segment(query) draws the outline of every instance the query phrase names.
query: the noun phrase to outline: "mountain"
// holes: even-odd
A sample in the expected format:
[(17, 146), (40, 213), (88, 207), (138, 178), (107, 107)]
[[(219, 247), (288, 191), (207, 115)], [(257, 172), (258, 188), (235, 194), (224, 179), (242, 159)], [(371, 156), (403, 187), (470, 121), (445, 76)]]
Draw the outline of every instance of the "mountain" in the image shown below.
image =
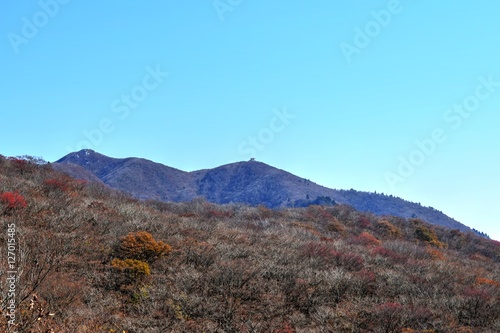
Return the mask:
[[(417, 218), (405, 219), (359, 212), (347, 205), (314, 206), (273, 210), (242, 205), (218, 205), (199, 200), (182, 203), (137, 200), (100, 183), (76, 180), (56, 170), (54, 165), (0, 156), (0, 220), (5, 230), (0, 235), (1, 252), (9, 256), (0, 266), (2, 305), (0, 309), (0, 332), (60, 332), (223, 333), (347, 332), (428, 333), (500, 332), (500, 243), (473, 234), (431, 225)], [(261, 184), (254, 178), (269, 167), (259, 163), (231, 165), (231, 173), (224, 168), (202, 171), (192, 180), (208, 184), (215, 182), (223, 189), (244, 182)], [(103, 170), (115, 163), (106, 173), (132, 175), (145, 164), (154, 170), (157, 164), (137, 159), (118, 161), (95, 155), (105, 164), (95, 163)], [(164, 168), (152, 176), (185, 176), (174, 169)], [(363, 200), (364, 194), (348, 191), (342, 194)], [(88, 177), (81, 167), (72, 165), (68, 169)], [(91, 164), (91, 152), (79, 156)], [(282, 172), (272, 169), (271, 180)], [(204, 191), (218, 190), (217, 185)], [(122, 173), (127, 168), (133, 173)]]
[(179, 202), (189, 201), (197, 197), (203, 197), (210, 202), (219, 204), (238, 203), (253, 205), (263, 205), (270, 208), (303, 207), (313, 204), (332, 204), (336, 203), (349, 205), (360, 211), (369, 212), (380, 216), (391, 215), (406, 218), (420, 218), (433, 224), (463, 231), (472, 231), (471, 229), (432, 207), (427, 207), (395, 197), (381, 194), (348, 190), (338, 190), (327, 188), (285, 171), (254, 160), (229, 164), (210, 169), (186, 172), (141, 158), (112, 158), (98, 153), (92, 150), (84, 150), (71, 153), (52, 164), (56, 169), (63, 171), (76, 178), (89, 179), (89, 175), (84, 175), (81, 168), (95, 176), (110, 187), (124, 191), (141, 200), (151, 200)]
[(171, 201), (178, 202), (190, 200), (196, 196), (196, 188), (192, 177), (189, 173), (140, 158), (131, 158), (119, 159), (108, 157), (90, 150), (83, 150), (78, 152), (69, 154), (53, 164), (56, 169), (63, 171), (78, 179), (80, 174), (73, 172), (74, 166), (78, 166), (88, 171), (97, 177), (103, 182), (110, 187), (124, 191), (139, 199), (154, 199), (164, 201)]

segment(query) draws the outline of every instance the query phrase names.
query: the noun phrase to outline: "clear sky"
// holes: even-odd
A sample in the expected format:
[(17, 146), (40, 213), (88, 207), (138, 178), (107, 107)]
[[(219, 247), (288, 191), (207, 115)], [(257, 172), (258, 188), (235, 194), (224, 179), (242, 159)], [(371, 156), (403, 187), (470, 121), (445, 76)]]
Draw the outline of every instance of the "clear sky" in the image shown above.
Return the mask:
[(230, 0), (182, 1), (162, 0), (140, 1), (89, 1), (69, 0), (0, 1), (0, 46), (1, 108), (0, 155), (35, 155), (52, 162), (72, 151), (87, 147), (112, 157), (142, 157), (188, 171), (254, 158), (329, 187), (384, 192), (436, 208), (466, 224), (500, 240), (500, 218), (496, 206), (500, 200), (499, 154), (500, 98), (500, 1), (462, 1), (397, 0), (385, 1), (297, 1)]

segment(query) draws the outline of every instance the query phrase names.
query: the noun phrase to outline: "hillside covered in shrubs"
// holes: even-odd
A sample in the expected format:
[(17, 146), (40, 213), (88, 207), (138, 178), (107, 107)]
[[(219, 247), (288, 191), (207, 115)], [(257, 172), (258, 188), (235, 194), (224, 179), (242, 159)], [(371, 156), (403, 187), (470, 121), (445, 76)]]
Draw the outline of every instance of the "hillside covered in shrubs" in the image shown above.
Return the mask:
[(78, 179), (101, 181), (112, 188), (125, 192), (140, 200), (155, 200), (167, 202), (188, 202), (199, 197), (205, 198), (208, 202), (218, 204), (241, 204), (253, 206), (262, 205), (272, 209), (293, 208), (301, 208), (316, 205), (346, 204), (360, 211), (382, 216), (389, 215), (405, 218), (420, 218), (432, 224), (460, 230), (464, 232), (475, 232), (474, 230), (439, 211), (431, 207), (425, 207), (418, 203), (410, 202), (397, 197), (377, 193), (332, 189), (322, 186), (311, 181), (264, 163), (253, 160), (228, 164), (214, 168), (187, 172), (141, 158), (112, 158), (87, 149), (65, 155), (51, 166)]
[(15, 284), (15, 325), (10, 328), (19, 332), (141, 332), (262, 332), (281, 333), (366, 332), (405, 333), (430, 332), (468, 333), (500, 331), (500, 243), (456, 230), (432, 226), (421, 220), (361, 213), (346, 205), (271, 210), (267, 208), (236, 205), (218, 206), (197, 198), (188, 203), (141, 202), (96, 182), (78, 181), (52, 169), (51, 165), (37, 159), (0, 157), (0, 219), (2, 226), (0, 237), (0, 331), (6, 332), (10, 316), (8, 270), (8, 240), (15, 237), (15, 265), (19, 274)]

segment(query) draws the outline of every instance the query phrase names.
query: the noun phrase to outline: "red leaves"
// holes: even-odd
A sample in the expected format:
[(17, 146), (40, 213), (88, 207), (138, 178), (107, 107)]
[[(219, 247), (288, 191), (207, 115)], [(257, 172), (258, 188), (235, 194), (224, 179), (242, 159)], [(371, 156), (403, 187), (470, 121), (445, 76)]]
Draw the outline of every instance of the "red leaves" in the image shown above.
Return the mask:
[(314, 242), (310, 242), (306, 244), (304, 244), (301, 248), (301, 255), (307, 258), (319, 258), (324, 259), (327, 261), (332, 258), (332, 252), (333, 252), (332, 248), (326, 245), (320, 243)]
[(356, 244), (367, 246), (373, 245), (377, 246), (381, 244), (381, 241), (371, 234), (367, 232), (362, 232), (359, 236), (353, 239), (353, 243)]
[(18, 158), (12, 158), (11, 161), (12, 165), (18, 170), (22, 173), (27, 169), (28, 165), (29, 164), (27, 160)]
[(64, 191), (64, 192), (68, 190), (68, 182), (58, 179), (48, 179), (44, 181), (44, 184), (47, 188), (52, 189), (58, 189)]
[(6, 192), (0, 195), (0, 200), (3, 204), (7, 205), (7, 209), (10, 210), (18, 209), (27, 207), (27, 204), (24, 197), (18, 193), (16, 192)]
[(357, 224), (363, 228), (368, 228), (372, 223), (369, 217), (365, 215), (361, 214), (360, 215), (357, 220)]
[(60, 177), (47, 179), (44, 182), (46, 189), (50, 191), (59, 190), (63, 192), (73, 191), (80, 190), (88, 183), (84, 180), (77, 180), (67, 176), (61, 175)]
[(406, 261), (405, 257), (391, 250), (387, 249), (383, 247), (378, 247), (374, 249), (372, 253), (375, 255), (380, 255), (378, 256), (384, 257), (396, 263), (402, 263)]
[(348, 270), (353, 271), (358, 271), (362, 269), (364, 265), (364, 261), (362, 257), (354, 253), (349, 253), (333, 251), (332, 254), (334, 258), (336, 265), (344, 267)]

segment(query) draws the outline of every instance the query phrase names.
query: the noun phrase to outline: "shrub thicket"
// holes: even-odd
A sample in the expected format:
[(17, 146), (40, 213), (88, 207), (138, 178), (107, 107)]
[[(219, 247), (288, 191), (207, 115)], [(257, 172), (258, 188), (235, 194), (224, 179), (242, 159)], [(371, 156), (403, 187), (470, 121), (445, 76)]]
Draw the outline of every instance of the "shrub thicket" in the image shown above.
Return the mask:
[[(22, 272), (17, 281), (17, 332), (194, 332), (282, 332), (372, 332), (431, 333), (500, 332), (500, 243), (458, 231), (430, 225), (421, 220), (374, 216), (343, 205), (276, 210), (233, 205), (219, 206), (197, 199), (189, 203), (140, 202), (99, 184), (77, 182), (32, 159), (9, 159), (0, 156), (1, 225), (16, 224), (17, 264)], [(6, 319), (8, 287), (0, 282), (0, 327), (7, 327)], [(7, 244), (7, 232), (1, 232), (0, 244)], [(0, 257), (7, 258), (6, 246), (0, 246)], [(8, 270), (3, 262), (0, 273)]]

